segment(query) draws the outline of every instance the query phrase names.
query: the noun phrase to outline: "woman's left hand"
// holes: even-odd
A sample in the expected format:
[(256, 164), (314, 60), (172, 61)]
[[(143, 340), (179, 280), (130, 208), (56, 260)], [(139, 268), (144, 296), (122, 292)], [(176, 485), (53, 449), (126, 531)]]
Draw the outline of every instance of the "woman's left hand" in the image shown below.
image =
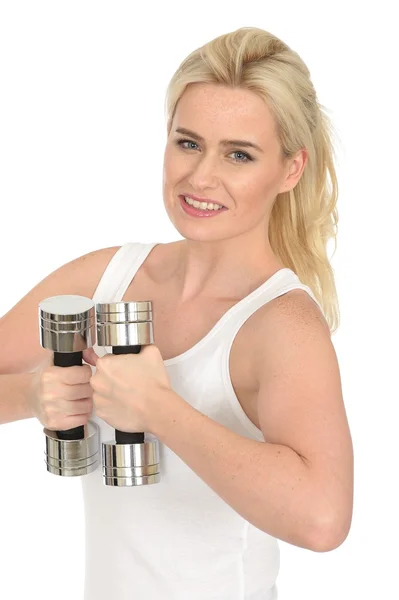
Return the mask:
[(143, 346), (139, 354), (107, 355), (99, 358), (94, 352), (85, 360), (96, 367), (96, 371), (92, 376), (90, 381), (93, 391), (93, 402), (97, 416), (119, 431), (130, 432), (151, 432), (154, 420), (160, 408), (165, 394), (171, 387), (159, 348), (153, 345)]

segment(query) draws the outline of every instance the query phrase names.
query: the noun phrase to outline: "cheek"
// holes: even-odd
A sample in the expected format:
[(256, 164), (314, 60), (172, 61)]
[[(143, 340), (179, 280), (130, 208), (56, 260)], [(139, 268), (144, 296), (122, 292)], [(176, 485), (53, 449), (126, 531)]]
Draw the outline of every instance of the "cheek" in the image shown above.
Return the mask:
[(264, 197), (268, 185), (263, 174), (258, 176), (253, 171), (250, 176), (246, 173), (239, 177), (230, 180), (229, 184), (229, 188), (232, 194), (240, 198), (242, 203), (247, 204), (253, 204), (254, 199)]
[(272, 199), (274, 200), (276, 189), (276, 182), (274, 176), (270, 173), (268, 177), (263, 171), (259, 176), (254, 175), (250, 178), (247, 173), (243, 176), (242, 181), (236, 181), (233, 183), (231, 179), (228, 188), (229, 194), (236, 199), (236, 204), (237, 210), (244, 215), (249, 215), (255, 213), (263, 214), (268, 208)]
[(280, 175), (277, 171), (269, 166), (269, 168), (261, 167), (259, 171), (254, 172), (252, 177), (247, 179), (247, 191), (248, 195), (252, 194), (252, 196), (258, 197), (260, 196), (265, 198), (272, 194), (278, 186)]
[(184, 169), (184, 161), (182, 162), (176, 154), (175, 150), (171, 147), (166, 150), (164, 155), (163, 172), (163, 179), (164, 185), (170, 185), (179, 179), (179, 175), (183, 173)]

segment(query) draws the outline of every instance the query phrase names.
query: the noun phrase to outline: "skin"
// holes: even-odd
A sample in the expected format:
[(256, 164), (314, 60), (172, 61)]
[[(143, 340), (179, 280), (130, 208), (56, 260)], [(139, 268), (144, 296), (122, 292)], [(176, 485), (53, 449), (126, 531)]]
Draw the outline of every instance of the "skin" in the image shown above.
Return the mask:
[[(196, 298), (246, 294), (249, 282), (260, 283), (283, 266), (271, 249), (268, 234), (270, 213), (278, 194), (293, 189), (301, 177), (308, 158), (306, 150), (302, 149), (289, 159), (283, 159), (273, 117), (265, 101), (252, 91), (237, 88), (233, 89), (219, 84), (190, 84), (178, 103), (164, 152), (163, 187), (164, 204), (169, 218), (184, 239), (181, 243), (173, 278), (176, 295), (182, 304)], [(192, 219), (181, 209), (179, 197), (183, 193), (211, 199), (229, 209), (215, 218)], [(256, 143), (264, 152), (236, 145), (227, 148), (220, 145), (221, 139), (239, 139)], [(204, 138), (203, 143), (188, 135), (175, 132), (178, 127), (190, 129)], [(178, 140), (189, 140), (178, 145)], [(254, 160), (247, 160), (246, 155)]]
[[(232, 508), (260, 530), (291, 544), (317, 551), (329, 551), (339, 546), (348, 535), (353, 508), (353, 449), (343, 402), (338, 363), (328, 330), (311, 298), (303, 290), (293, 290), (254, 312), (252, 328), (246, 331), (246, 342), (232, 347), (231, 370), (242, 398), (256, 413), (265, 442), (243, 437), (193, 407), (172, 389), (158, 346), (148, 345), (137, 355), (105, 356), (97, 360), (97, 370), (91, 381), (96, 414), (113, 427), (128, 431), (149, 431), (177, 455)], [(160, 311), (168, 301), (181, 340), (194, 319), (204, 322), (218, 300), (229, 296), (237, 301), (263, 282), (281, 266), (272, 252), (267, 235), (270, 211), (278, 194), (294, 187), (300, 178), (307, 159), (304, 150), (284, 163), (271, 115), (263, 101), (251, 92), (217, 86), (202, 85), (189, 87), (179, 103), (165, 151), (164, 176), (164, 201), (170, 219), (184, 239), (180, 242), (165, 245), (155, 264), (156, 276), (160, 271), (167, 286), (162, 292)], [(183, 212), (178, 195), (184, 193), (210, 198), (228, 207), (227, 211), (213, 218), (193, 219)], [(245, 163), (239, 147), (223, 148), (218, 144), (222, 138), (253, 140), (264, 150), (259, 153), (245, 149), (256, 160)], [(180, 126), (196, 131), (205, 140), (180, 147), (174, 142), (191, 137), (174, 132)], [(249, 366), (244, 380), (242, 362)]]

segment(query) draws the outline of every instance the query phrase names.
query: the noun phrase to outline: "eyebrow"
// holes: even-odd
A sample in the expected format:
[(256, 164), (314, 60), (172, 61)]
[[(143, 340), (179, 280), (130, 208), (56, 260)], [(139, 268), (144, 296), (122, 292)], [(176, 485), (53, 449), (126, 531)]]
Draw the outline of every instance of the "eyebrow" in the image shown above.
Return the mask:
[[(235, 145), (245, 147), (250, 147), (255, 149), (262, 153), (264, 151), (255, 143), (243, 140), (230, 140), (224, 139), (220, 141), (220, 145), (227, 146)], [(175, 130), (178, 133), (188, 135), (192, 137), (201, 142), (204, 142), (205, 140), (202, 136), (188, 129), (180, 127)]]

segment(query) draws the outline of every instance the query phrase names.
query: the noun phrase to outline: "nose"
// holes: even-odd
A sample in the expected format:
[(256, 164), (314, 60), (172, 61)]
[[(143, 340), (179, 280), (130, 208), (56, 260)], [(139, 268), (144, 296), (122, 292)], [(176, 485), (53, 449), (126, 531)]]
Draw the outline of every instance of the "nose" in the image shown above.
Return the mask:
[(203, 156), (197, 160), (191, 168), (192, 170), (190, 177), (188, 178), (188, 182), (193, 190), (216, 189), (218, 186), (218, 178), (216, 173), (217, 169), (216, 164), (216, 159), (209, 156)]

